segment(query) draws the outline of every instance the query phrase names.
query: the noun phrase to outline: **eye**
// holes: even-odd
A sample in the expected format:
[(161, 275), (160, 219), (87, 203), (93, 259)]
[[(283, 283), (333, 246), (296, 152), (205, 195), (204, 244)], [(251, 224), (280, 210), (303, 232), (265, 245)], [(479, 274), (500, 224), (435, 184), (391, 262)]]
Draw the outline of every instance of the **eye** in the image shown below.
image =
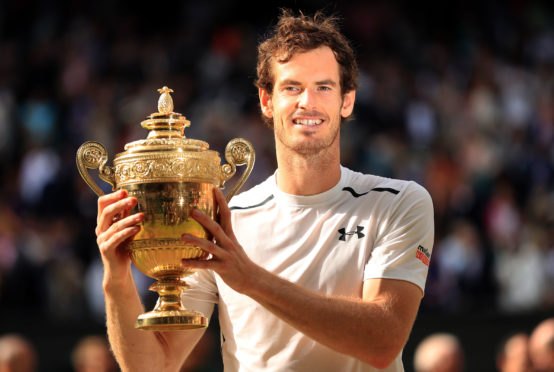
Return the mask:
[(300, 90), (299, 87), (295, 86), (284, 86), (282, 90), (287, 94), (293, 95), (294, 94), (298, 94)]
[(331, 87), (327, 86), (320, 86), (319, 85), (318, 90), (323, 91), (331, 91), (332, 89)]

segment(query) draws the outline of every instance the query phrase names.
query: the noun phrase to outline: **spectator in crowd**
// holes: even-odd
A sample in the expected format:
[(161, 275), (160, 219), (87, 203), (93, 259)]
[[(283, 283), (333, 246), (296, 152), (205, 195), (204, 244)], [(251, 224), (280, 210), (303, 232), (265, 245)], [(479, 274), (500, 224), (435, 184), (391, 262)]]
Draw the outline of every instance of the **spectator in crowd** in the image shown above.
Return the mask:
[(531, 372), (531, 366), (529, 354), (529, 338), (527, 334), (523, 333), (517, 333), (510, 336), (503, 341), (496, 357), (496, 364), (498, 372)]
[(530, 337), (530, 354), (533, 367), (533, 370), (537, 372), (554, 372), (554, 318), (548, 318), (537, 325)]
[(109, 346), (104, 336), (90, 335), (82, 338), (75, 346), (71, 354), (71, 361), (75, 372), (116, 372), (118, 368), (114, 358), (109, 349)]
[(0, 372), (33, 372), (37, 370), (37, 356), (34, 346), (23, 336), (16, 334), (7, 334), (0, 337)]
[(428, 336), (421, 341), (416, 348), (414, 356), (414, 368), (415, 372), (460, 372), (464, 371), (465, 365), (465, 358), (463, 349), (456, 335), (445, 333), (436, 333)]

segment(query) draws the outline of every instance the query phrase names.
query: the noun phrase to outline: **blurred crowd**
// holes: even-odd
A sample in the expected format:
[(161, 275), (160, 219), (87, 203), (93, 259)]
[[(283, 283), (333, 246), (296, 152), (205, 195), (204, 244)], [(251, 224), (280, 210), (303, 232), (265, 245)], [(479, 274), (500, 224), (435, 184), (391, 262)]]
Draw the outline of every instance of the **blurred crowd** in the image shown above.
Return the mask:
[(434, 201), (436, 221), (435, 244), (423, 308), (442, 312), (493, 311), (516, 313), (554, 307), (554, 23), (552, 11), (532, 3), (526, 6), (519, 2), (502, 8), (484, 4), (476, 9), (453, 8), (436, 24), (431, 17), (427, 26), (411, 22), (386, 7), (362, 6), (353, 13), (350, 28), (361, 46), (378, 44), (377, 50), (361, 48), (361, 85), (357, 98), (357, 119), (346, 138), (347, 160), (355, 168), (387, 176), (416, 180), (428, 189)]
[[(325, 8), (343, 15), (343, 30), (352, 41), (361, 65), (354, 120), (345, 124), (342, 134), (343, 164), (358, 171), (418, 181), (433, 197), (436, 220), (435, 246), (421, 312), (460, 313), (473, 311), (516, 314), (554, 309), (554, 12), (548, 2), (486, 2), (472, 7), (459, 4), (425, 5), (351, 0)], [(262, 124), (254, 84), (257, 40), (277, 17), (277, 2), (239, 11), (231, 0), (170, 2), (166, 8), (134, 3), (132, 9), (117, 1), (74, 2), (21, 0), (0, 2), (0, 312), (20, 315), (24, 313), (48, 319), (103, 321), (102, 269), (95, 241), (96, 196), (81, 179), (75, 165), (75, 150), (88, 139), (104, 143), (110, 155), (109, 164), (126, 143), (146, 137), (139, 123), (157, 109), (158, 89), (165, 85), (173, 89), (174, 108), (192, 121), (186, 137), (205, 140), (221, 154), (227, 142), (236, 137), (248, 138), (256, 149), (257, 160), (246, 188), (268, 177), (275, 169), (272, 131)], [(147, 303), (149, 278), (136, 274)], [(305, 12), (315, 11), (314, 2), (306, 2)], [(109, 185), (98, 182), (107, 193)]]
[[(73, 372), (115, 372), (119, 371), (117, 364), (110, 351), (106, 338), (98, 335), (88, 335), (81, 338), (74, 346), (70, 353), (70, 362)], [(37, 352), (36, 348), (26, 337), (16, 333), (11, 334), (0, 335), (0, 372), (34, 372), (39, 370), (40, 359)], [(42, 370), (52, 370), (43, 368)]]
[[(554, 372), (554, 317), (542, 321), (533, 328), (530, 334), (523, 332), (512, 333), (499, 343), (495, 357), (495, 367), (498, 372)], [(456, 335), (449, 333), (433, 333), (424, 338), (416, 347), (413, 366), (415, 372), (462, 372), (469, 369), (466, 363), (467, 358), (463, 344)]]

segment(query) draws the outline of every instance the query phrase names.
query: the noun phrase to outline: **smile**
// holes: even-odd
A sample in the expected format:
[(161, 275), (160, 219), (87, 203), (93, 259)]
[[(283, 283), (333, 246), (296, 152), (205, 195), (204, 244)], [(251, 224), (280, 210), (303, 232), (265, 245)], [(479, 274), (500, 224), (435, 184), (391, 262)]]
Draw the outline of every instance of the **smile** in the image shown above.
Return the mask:
[(324, 121), (321, 119), (293, 119), (293, 123), (297, 125), (312, 126), (318, 125), (322, 123)]

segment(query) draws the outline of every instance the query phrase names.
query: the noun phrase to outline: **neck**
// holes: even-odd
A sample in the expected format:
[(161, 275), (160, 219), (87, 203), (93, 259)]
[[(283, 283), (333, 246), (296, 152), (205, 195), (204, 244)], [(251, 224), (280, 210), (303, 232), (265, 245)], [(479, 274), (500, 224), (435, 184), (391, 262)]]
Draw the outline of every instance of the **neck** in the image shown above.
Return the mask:
[(338, 146), (331, 150), (327, 149), (316, 154), (305, 155), (297, 153), (276, 144), (277, 161), (278, 165), (277, 180), (277, 184), (280, 190), (286, 193), (296, 195), (314, 195), (329, 190), (339, 182), (341, 173), (340, 168), (340, 151)]

